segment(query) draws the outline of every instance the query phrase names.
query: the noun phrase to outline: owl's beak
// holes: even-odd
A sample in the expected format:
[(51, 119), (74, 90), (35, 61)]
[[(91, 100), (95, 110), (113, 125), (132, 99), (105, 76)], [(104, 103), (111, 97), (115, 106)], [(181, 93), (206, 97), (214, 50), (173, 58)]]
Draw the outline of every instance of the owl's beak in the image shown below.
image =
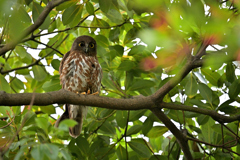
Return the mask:
[(86, 45), (85, 49), (85, 53), (88, 53), (89, 51), (88, 45)]

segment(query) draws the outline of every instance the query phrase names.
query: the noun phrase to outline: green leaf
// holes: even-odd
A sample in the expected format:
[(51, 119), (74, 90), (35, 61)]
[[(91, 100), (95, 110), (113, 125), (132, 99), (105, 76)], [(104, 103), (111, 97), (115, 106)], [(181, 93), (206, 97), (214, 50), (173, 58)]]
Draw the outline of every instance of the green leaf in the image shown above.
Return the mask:
[(117, 110), (116, 113), (116, 119), (118, 126), (122, 127), (120, 128), (125, 128), (127, 119), (127, 111), (125, 111)]
[(0, 57), (0, 64), (3, 63), (1, 64), (5, 64), (5, 59), (2, 57)]
[(201, 129), (197, 127), (190, 125), (188, 125), (190, 129), (198, 133), (202, 133)]
[[(34, 23), (36, 22), (39, 16), (42, 12), (44, 9), (42, 6), (37, 3), (33, 2), (32, 9), (32, 14)], [(45, 19), (41, 26), (38, 28), (43, 29), (48, 29), (48, 28), (50, 24), (50, 16), (48, 15)]]
[(79, 136), (76, 140), (77, 145), (82, 152), (86, 154), (84, 155), (88, 155), (89, 149), (89, 143), (86, 138), (81, 137)]
[(144, 122), (143, 125), (142, 129), (142, 133), (146, 136), (148, 132), (152, 129), (153, 125), (153, 122), (149, 116)]
[(147, 135), (149, 138), (156, 138), (163, 135), (165, 133), (169, 130), (167, 127), (163, 126), (154, 126), (149, 132)]
[(147, 110), (140, 110), (138, 111), (130, 111), (129, 121), (134, 121), (139, 120), (139, 118), (143, 116), (146, 111)]
[(11, 89), (8, 83), (5, 79), (3, 75), (0, 74), (0, 91), (4, 91), (8, 93), (12, 92), (11, 91)]
[(16, 53), (22, 58), (22, 59), (26, 57), (27, 53), (26, 49), (24, 47), (18, 46), (15, 48)]
[(76, 125), (78, 123), (74, 120), (70, 119), (64, 119), (64, 120), (60, 122), (59, 127), (59, 129), (61, 125), (62, 126), (66, 125), (68, 127), (72, 127)]
[(25, 153), (28, 148), (26, 145), (22, 145), (24, 146), (21, 146), (20, 150), (18, 151), (14, 158), (14, 160), (21, 160), (21, 159), (24, 155), (24, 151)]
[(120, 144), (117, 149), (116, 151), (118, 159), (121, 160), (126, 160), (127, 159), (126, 150), (121, 144)]
[(36, 124), (35, 123), (36, 114), (35, 113), (31, 111), (26, 110), (25, 109), (26, 113), (24, 116), (22, 121), (23, 125), (24, 126), (28, 126), (32, 124)]
[(127, 71), (126, 73), (125, 80), (125, 89), (127, 92), (132, 85), (134, 77), (133, 73), (131, 71)]
[(146, 48), (144, 45), (136, 45), (132, 47), (128, 54), (130, 56), (134, 56), (136, 54), (142, 53)]
[(109, 41), (108, 40), (105, 36), (101, 35), (97, 35), (95, 38), (95, 39), (97, 43), (97, 45), (99, 45), (106, 48), (109, 46)]
[(78, 124), (77, 123), (75, 120), (69, 119), (63, 119), (65, 120), (61, 121), (58, 128), (62, 130), (67, 131), (69, 130), (69, 127), (73, 127)]
[(41, 148), (40, 145), (36, 145), (38, 146), (33, 147), (31, 151), (31, 156), (35, 158), (35, 160), (43, 160), (44, 158), (44, 153)]
[(41, 144), (40, 146), (41, 154), (45, 154), (48, 158), (52, 160), (57, 159), (59, 150), (59, 147), (58, 146), (53, 144), (49, 144), (45, 143), (46, 144)]
[(238, 79), (234, 80), (234, 81), (229, 88), (229, 95), (230, 99), (235, 99), (238, 95), (240, 92), (240, 80)]
[(43, 117), (37, 117), (35, 118), (36, 124), (39, 125), (37, 126), (41, 128), (46, 132), (44, 133), (48, 133), (48, 128), (49, 124), (48, 123), (48, 119), (47, 119)]
[(36, 65), (32, 67), (33, 75), (34, 73), (34, 78), (38, 81), (42, 81), (47, 77), (47, 73), (45, 71), (41, 66)]
[(28, 5), (34, 0), (25, 0), (26, 5), (30, 6)]
[(105, 0), (100, 0), (99, 2), (100, 8), (103, 12), (107, 13), (109, 10), (111, 5), (107, 3), (111, 3), (111, 0), (109, 0), (103, 1)]
[(109, 123), (109, 121), (106, 121), (101, 127), (100, 129), (103, 133), (111, 135), (117, 134), (116, 133), (114, 126)]
[(206, 142), (210, 143), (214, 142), (214, 135), (216, 135), (213, 131), (212, 127), (214, 124), (213, 118), (212, 120), (211, 117), (208, 121), (208, 123), (202, 124), (201, 128), (202, 130), (203, 140)]
[(197, 119), (198, 124), (201, 125), (206, 124), (209, 120), (209, 116), (205, 115), (200, 115)]
[(48, 81), (43, 84), (42, 89), (47, 92), (56, 91), (61, 89), (62, 87), (60, 84), (60, 80), (58, 79), (53, 79), (50, 81)]
[(8, 123), (5, 121), (0, 121), (0, 128), (1, 128), (7, 125)]
[(25, 8), (22, 6), (20, 7), (19, 8), (18, 13), (18, 17), (21, 21), (22, 22), (29, 25), (31, 24), (31, 19)]
[(116, 46), (109, 46), (110, 51), (111, 50), (115, 50), (117, 52), (117, 56), (118, 56), (122, 57), (124, 52), (124, 47), (119, 45), (114, 45)]
[(18, 78), (14, 78), (11, 82), (11, 87), (16, 91), (23, 89), (24, 89), (24, 83), (20, 80)]
[(127, 136), (131, 136), (130, 135), (138, 133), (142, 128), (142, 125), (135, 125), (133, 126), (129, 129), (127, 131)]
[(113, 42), (119, 42), (119, 39), (120, 29), (121, 28), (117, 27), (114, 29), (110, 30), (109, 35), (109, 40)]
[(201, 71), (205, 76), (206, 78), (212, 85), (217, 86), (218, 86), (218, 81), (220, 78), (220, 74), (214, 71), (212, 71), (206, 68), (202, 68)]
[(71, 21), (69, 25), (71, 26), (69, 27), (73, 27), (79, 24), (82, 17), (83, 7), (85, 6), (81, 5), (77, 5), (77, 12), (74, 17), (72, 21)]
[(228, 62), (226, 68), (226, 77), (228, 81), (232, 83), (232, 81), (233, 83), (236, 77), (235, 76), (235, 69), (232, 63), (233, 62)]
[(147, 146), (147, 142), (146, 144), (143, 139), (133, 139), (129, 142), (128, 143), (128, 144), (133, 151), (134, 151), (140, 156), (144, 158), (149, 158), (151, 156), (151, 152)]
[(194, 77), (193, 73), (190, 73), (189, 77), (188, 75), (188, 80), (185, 86), (185, 90), (186, 96), (187, 94), (189, 98), (192, 98), (197, 94), (198, 86), (195, 76)]
[(108, 75), (108, 73), (104, 72), (103, 73), (102, 84), (107, 87), (115, 90), (116, 88), (114, 84), (110, 79)]
[(126, 44), (130, 42), (135, 39), (139, 29), (137, 28), (133, 28), (129, 30), (126, 35), (124, 39), (124, 44)]
[(114, 23), (115, 23), (119, 24), (123, 22), (123, 19), (121, 13), (120, 13), (118, 4), (117, 0), (99, 0), (100, 9), (101, 9), (108, 19), (109, 19)]
[(152, 155), (149, 160), (168, 160), (169, 159), (168, 156), (162, 155)]
[(42, 112), (46, 113), (50, 115), (51, 114), (55, 114), (56, 113), (55, 108), (53, 105), (50, 105), (46, 106), (40, 106)]
[(131, 91), (139, 90), (147, 88), (150, 88), (154, 86), (155, 84), (153, 81), (149, 80), (139, 79), (141, 80), (138, 80), (135, 82), (133, 84), (129, 89)]
[(72, 23), (71, 26), (73, 26), (79, 23), (82, 15), (83, 5), (74, 5), (70, 7), (65, 10), (62, 15), (62, 21), (64, 25), (66, 25), (70, 23)]
[(91, 24), (89, 25), (93, 28), (91, 28), (91, 32), (95, 32), (98, 26), (99, 27), (103, 27), (108, 28), (109, 26), (109, 24), (105, 21), (96, 17), (95, 15), (94, 17)]
[(196, 99), (191, 99), (189, 102), (194, 105), (195, 105), (200, 108), (211, 109), (211, 105), (210, 107), (209, 105), (204, 103), (200, 100)]
[[(30, 26), (31, 24), (31, 20), (28, 14), (23, 6), (18, 6), (20, 7), (8, 8), (13, 12), (9, 18), (8, 22), (9, 30), (8, 32), (11, 39), (15, 39), (22, 34), (23, 30)], [(11, 5), (11, 2), (10, 3)], [(19, 27), (16, 27), (17, 26)]]
[(134, 62), (130, 60), (126, 60), (122, 61), (118, 68), (118, 70), (128, 71), (132, 69), (136, 66), (135, 62)]
[(79, 1), (73, 0), (69, 0), (71, 1), (66, 1), (63, 3), (62, 3), (56, 7), (57, 12), (58, 11), (61, 11), (72, 6), (73, 5), (74, 5)]
[(212, 102), (212, 90), (206, 85), (202, 83), (199, 83), (199, 87), (200, 95), (211, 104)]
[(87, 1), (86, 5), (86, 9), (89, 14), (90, 15), (94, 15), (94, 8), (91, 2)]
[(61, 149), (60, 151), (64, 159), (69, 160), (71, 160), (71, 156), (70, 153), (66, 152), (68, 151), (64, 149)]
[(57, 59), (53, 59), (51, 62), (52, 67), (56, 70), (59, 71), (60, 61)]

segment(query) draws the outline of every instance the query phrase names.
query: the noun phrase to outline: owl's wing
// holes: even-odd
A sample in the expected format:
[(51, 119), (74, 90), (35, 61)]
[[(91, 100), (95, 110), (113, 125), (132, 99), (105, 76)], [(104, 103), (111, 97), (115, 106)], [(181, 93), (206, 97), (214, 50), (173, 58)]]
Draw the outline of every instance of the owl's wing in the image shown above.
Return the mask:
[[(62, 84), (62, 88), (64, 88), (65, 85), (64, 84), (65, 78), (61, 78), (64, 77), (66, 76), (62, 76), (63, 72), (64, 65), (68, 65), (66, 64), (65, 63), (66, 59), (69, 57), (70, 53), (70, 51), (66, 53), (63, 58), (61, 62), (60, 63), (59, 72), (61, 79), (60, 77), (60, 80)], [(65, 119), (69, 119), (69, 104), (65, 104), (65, 111), (57, 121), (56, 120), (55, 127), (58, 127), (60, 122)]]
[(69, 50), (64, 56), (60, 64), (59, 71), (60, 76), (61, 75), (63, 68), (64, 63), (68, 56), (69, 56), (70, 52)]
[(60, 75), (60, 79), (62, 86), (63, 89), (67, 89), (65, 88), (69, 86), (65, 86), (65, 83), (69, 77), (73, 76), (74, 71), (76, 66), (75, 61), (76, 60), (72, 57), (71, 56), (71, 51), (70, 51), (66, 53), (63, 58), (60, 64), (59, 71)]

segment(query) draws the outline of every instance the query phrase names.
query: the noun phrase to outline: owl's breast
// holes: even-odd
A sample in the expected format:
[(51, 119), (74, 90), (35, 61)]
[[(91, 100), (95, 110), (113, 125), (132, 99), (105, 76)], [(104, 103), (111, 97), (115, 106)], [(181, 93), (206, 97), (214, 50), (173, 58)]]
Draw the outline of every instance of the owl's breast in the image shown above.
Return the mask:
[(85, 56), (81, 54), (77, 54), (70, 60), (66, 60), (66, 63), (64, 71), (68, 71), (67, 72), (63, 72), (61, 76), (59, 77), (65, 78), (66, 83), (62, 85), (64, 86), (64, 88), (70, 91), (77, 92), (87, 92), (90, 88), (91, 92), (95, 92), (100, 90), (101, 82), (101, 67), (98, 61), (95, 57), (91, 57)]

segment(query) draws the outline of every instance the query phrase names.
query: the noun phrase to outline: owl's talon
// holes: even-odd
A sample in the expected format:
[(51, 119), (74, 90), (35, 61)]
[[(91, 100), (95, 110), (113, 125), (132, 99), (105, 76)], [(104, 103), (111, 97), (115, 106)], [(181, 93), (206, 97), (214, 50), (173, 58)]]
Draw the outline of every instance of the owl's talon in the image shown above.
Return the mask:
[(88, 89), (87, 94), (88, 96), (91, 92), (90, 91), (90, 89)]
[(97, 92), (90, 94), (93, 95), (98, 95), (99, 94), (98, 90)]
[(81, 92), (77, 92), (75, 93), (79, 95), (83, 94), (81, 95), (86, 95), (88, 93), (84, 92), (79, 93)]

